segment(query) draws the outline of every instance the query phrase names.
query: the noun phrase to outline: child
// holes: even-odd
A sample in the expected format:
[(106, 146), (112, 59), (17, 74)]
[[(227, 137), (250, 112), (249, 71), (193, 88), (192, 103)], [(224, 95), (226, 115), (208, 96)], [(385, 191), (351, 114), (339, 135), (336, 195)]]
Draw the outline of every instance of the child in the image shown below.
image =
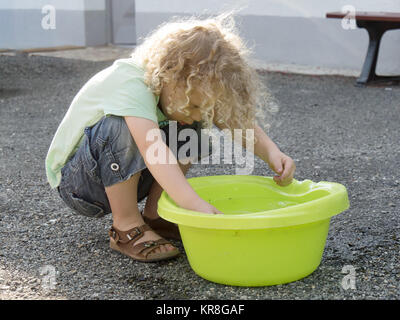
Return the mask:
[[(66, 205), (78, 213), (91, 217), (100, 217), (112, 212), (113, 224), (109, 232), (110, 247), (138, 261), (150, 262), (173, 258), (179, 254), (178, 249), (162, 237), (180, 239), (177, 226), (160, 218), (157, 213), (157, 202), (163, 190), (180, 206), (187, 209), (212, 214), (222, 214), (219, 210), (198, 196), (184, 176), (191, 165), (179, 157), (179, 162), (153, 163), (147, 151), (156, 144), (158, 150), (170, 155), (172, 151), (163, 140), (150, 141), (145, 135), (152, 130), (165, 133), (165, 142), (169, 142), (169, 121), (178, 121), (178, 131), (187, 128), (195, 129), (199, 133), (201, 128), (210, 128), (214, 124), (220, 129), (254, 129), (254, 153), (267, 163), (278, 175), (273, 178), (278, 185), (285, 186), (291, 183), (296, 168), (292, 159), (280, 151), (256, 123), (256, 108), (265, 95), (256, 73), (246, 62), (246, 49), (241, 40), (235, 33), (233, 21), (229, 14), (204, 20), (190, 19), (183, 21), (166, 23), (150, 35), (143, 44), (135, 49), (130, 58), (116, 60), (112, 65), (93, 76), (81, 89), (75, 97), (54, 136), (46, 158), (46, 173), (51, 187), (56, 188)], [(139, 212), (138, 203), (147, 196), (144, 213)], [(178, 142), (178, 149), (186, 142)]]

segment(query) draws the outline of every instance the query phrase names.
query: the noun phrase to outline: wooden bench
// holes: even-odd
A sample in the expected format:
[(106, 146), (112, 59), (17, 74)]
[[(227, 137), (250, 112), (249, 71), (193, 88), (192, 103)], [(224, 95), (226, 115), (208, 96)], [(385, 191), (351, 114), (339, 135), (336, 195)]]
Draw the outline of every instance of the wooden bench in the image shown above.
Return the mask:
[[(364, 87), (368, 83), (392, 81), (400, 81), (400, 76), (380, 76), (376, 75), (376, 67), (380, 44), (382, 36), (387, 30), (400, 29), (400, 13), (382, 12), (360, 12), (356, 11), (354, 17), (359, 28), (365, 28), (369, 35), (369, 44), (366, 56), (360, 76), (357, 80), (356, 85)], [(326, 18), (349, 18), (348, 13), (336, 12), (330, 12), (326, 14)]]

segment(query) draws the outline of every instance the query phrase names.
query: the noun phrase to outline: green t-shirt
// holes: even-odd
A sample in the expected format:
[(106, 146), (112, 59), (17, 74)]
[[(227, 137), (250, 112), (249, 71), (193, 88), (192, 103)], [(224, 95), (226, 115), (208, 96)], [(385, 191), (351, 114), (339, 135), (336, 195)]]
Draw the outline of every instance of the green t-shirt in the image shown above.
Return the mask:
[(153, 93), (144, 82), (144, 69), (135, 63), (131, 57), (126, 59), (117, 59), (112, 65), (93, 76), (80, 90), (74, 98), (71, 104), (59, 126), (53, 138), (47, 154), (45, 163), (48, 182), (53, 189), (58, 186), (61, 180), (61, 169), (75, 153), (83, 140), (84, 128), (95, 124), (105, 115), (110, 114), (120, 116), (133, 116), (145, 118), (153, 121), (159, 124), (164, 124), (168, 119), (157, 106), (159, 97)]

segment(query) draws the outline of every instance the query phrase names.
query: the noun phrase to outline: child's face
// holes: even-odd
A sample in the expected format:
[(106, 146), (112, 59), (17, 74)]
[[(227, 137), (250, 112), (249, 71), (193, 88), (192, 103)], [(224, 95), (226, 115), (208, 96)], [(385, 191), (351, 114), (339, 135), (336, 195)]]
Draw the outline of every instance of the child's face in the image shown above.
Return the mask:
[[(163, 112), (169, 119), (178, 121), (181, 124), (193, 124), (194, 121), (200, 121), (202, 118), (200, 110), (201, 100), (202, 102), (201, 95), (194, 89), (189, 97), (190, 99), (189, 108), (187, 109), (190, 113), (187, 117), (184, 113), (177, 110), (177, 106), (185, 104), (186, 100), (184, 89), (178, 87), (174, 90), (166, 84), (162, 90), (160, 97), (160, 101), (161, 107)], [(166, 107), (168, 103), (168, 98), (169, 96), (172, 102), (170, 106), (173, 112), (170, 114), (167, 112)]]

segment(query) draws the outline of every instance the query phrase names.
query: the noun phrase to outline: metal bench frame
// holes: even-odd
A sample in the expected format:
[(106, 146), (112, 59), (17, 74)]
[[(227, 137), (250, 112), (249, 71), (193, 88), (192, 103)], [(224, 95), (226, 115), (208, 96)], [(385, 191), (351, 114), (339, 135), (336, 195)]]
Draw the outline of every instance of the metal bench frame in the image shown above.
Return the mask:
[(376, 74), (376, 68), (379, 51), (380, 44), (382, 36), (387, 30), (400, 29), (400, 22), (377, 21), (363, 20), (357, 20), (356, 23), (359, 28), (365, 28), (369, 35), (369, 43), (365, 60), (362, 69), (360, 77), (356, 80), (356, 85), (360, 86), (364, 86), (368, 83), (375, 82), (400, 81), (400, 76), (380, 76)]
[[(381, 40), (384, 33), (389, 30), (400, 29), (400, 20), (393, 18), (394, 21), (389, 21), (390, 17), (384, 17), (384, 19), (374, 17), (372, 12), (370, 17), (366, 18), (365, 14), (369, 14), (368, 12), (364, 12), (364, 16), (355, 16), (357, 26), (360, 28), (365, 28), (369, 35), (369, 43), (366, 56), (364, 62), (361, 73), (356, 82), (356, 86), (365, 87), (367, 84), (394, 81), (400, 81), (400, 76), (381, 76), (376, 74), (376, 68), (378, 57)], [(344, 14), (336, 12), (327, 13), (327, 18), (342, 18), (346, 15)]]

